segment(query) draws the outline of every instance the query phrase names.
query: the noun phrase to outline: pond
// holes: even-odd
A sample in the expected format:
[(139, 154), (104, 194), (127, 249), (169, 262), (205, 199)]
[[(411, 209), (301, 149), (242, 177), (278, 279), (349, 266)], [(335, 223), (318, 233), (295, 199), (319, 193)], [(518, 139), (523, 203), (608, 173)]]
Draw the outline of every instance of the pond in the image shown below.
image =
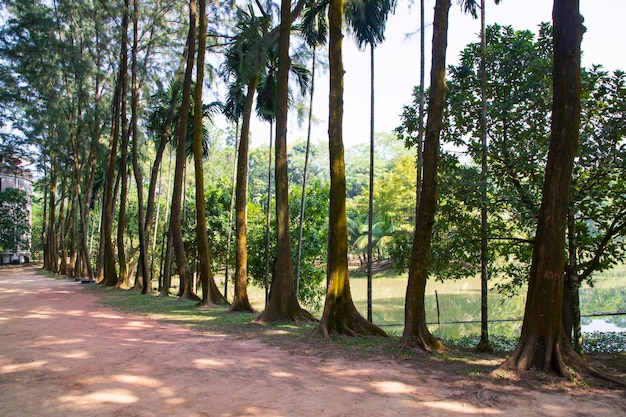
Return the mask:
[[(426, 289), (426, 317), (430, 330), (439, 337), (455, 339), (472, 334), (480, 334), (480, 280), (477, 278), (443, 283), (429, 280)], [(583, 332), (604, 331), (615, 331), (626, 332), (626, 315), (606, 316), (598, 315), (619, 312), (626, 312), (626, 280), (618, 277), (600, 277), (596, 281), (593, 289), (586, 285), (580, 289), (581, 311), (583, 316), (592, 316), (582, 318)], [(372, 292), (374, 296), (372, 307), (373, 321), (377, 324), (382, 325), (387, 332), (401, 334), (404, 320), (404, 300), (407, 280), (405, 276), (396, 278), (374, 279)], [(515, 296), (505, 296), (491, 290), (489, 294), (489, 333), (511, 337), (518, 337), (525, 306), (526, 288), (522, 288)], [(363, 278), (351, 278), (351, 285), (353, 297), (358, 310), (366, 315), (366, 292), (367, 280)]]
[[(457, 339), (464, 336), (480, 334), (480, 279), (475, 278), (442, 283), (430, 279), (426, 288), (426, 317), (430, 330), (439, 337)], [(626, 311), (626, 267), (620, 267), (617, 273), (609, 271), (595, 279), (593, 288), (586, 284), (580, 289), (580, 294), (583, 332), (626, 332), (626, 315), (601, 315)], [(383, 327), (386, 332), (400, 335), (403, 329), (405, 292), (407, 284), (407, 275), (394, 278), (374, 278), (372, 291), (373, 297), (372, 311), (374, 323)], [(502, 295), (493, 290), (489, 294), (489, 334), (511, 337), (519, 336), (525, 304), (526, 288), (522, 288), (515, 296)], [(358, 310), (365, 316), (367, 311), (367, 278), (351, 277), (350, 282), (353, 299)], [(252, 303), (257, 309), (262, 309), (264, 304), (264, 291), (259, 288), (249, 288), (249, 296)], [(313, 315), (321, 316), (321, 311), (315, 311)]]

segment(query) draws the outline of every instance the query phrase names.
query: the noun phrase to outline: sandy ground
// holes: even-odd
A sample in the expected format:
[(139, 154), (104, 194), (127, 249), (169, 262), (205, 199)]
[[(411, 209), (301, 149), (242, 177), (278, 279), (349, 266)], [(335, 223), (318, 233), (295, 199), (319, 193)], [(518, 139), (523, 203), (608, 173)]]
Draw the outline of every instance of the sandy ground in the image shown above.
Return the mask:
[(416, 369), (412, 365), (383, 360), (364, 363), (341, 359), (325, 359), (295, 355), (257, 341), (231, 339), (224, 335), (199, 333), (146, 318), (137, 319), (101, 306), (77, 282), (40, 277), (33, 268), (0, 268), (0, 417), (113, 416), (118, 417), (183, 416), (398, 416), (626, 416), (626, 398), (623, 391), (567, 388), (540, 389), (493, 378), (449, 378), (433, 369)]

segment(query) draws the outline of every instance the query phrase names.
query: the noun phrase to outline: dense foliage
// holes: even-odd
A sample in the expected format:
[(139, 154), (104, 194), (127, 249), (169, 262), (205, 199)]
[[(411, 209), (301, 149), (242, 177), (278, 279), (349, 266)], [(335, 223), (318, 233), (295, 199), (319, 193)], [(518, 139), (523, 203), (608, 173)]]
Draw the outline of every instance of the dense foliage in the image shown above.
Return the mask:
[(25, 191), (10, 188), (0, 192), (0, 248), (5, 251), (16, 252), (19, 250), (29, 250), (30, 233), (29, 214), (27, 210), (27, 199)]

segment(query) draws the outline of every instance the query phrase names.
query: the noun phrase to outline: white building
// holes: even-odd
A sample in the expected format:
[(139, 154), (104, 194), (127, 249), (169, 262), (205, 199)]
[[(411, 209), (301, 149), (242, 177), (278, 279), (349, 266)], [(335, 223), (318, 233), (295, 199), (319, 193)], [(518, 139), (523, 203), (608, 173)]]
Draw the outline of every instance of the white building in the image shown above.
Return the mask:
[[(27, 202), (27, 208), (29, 222), (32, 226), (32, 187), (33, 177), (31, 172), (23, 167), (20, 159), (0, 154), (0, 192), (10, 188), (22, 190), (26, 192)], [(17, 263), (29, 262), (31, 259), (31, 253), (29, 249), (22, 250), (18, 248), (18, 252), (14, 253), (9, 251), (0, 252), (0, 264)], [(29, 234), (29, 243), (30, 241), (30, 232)]]

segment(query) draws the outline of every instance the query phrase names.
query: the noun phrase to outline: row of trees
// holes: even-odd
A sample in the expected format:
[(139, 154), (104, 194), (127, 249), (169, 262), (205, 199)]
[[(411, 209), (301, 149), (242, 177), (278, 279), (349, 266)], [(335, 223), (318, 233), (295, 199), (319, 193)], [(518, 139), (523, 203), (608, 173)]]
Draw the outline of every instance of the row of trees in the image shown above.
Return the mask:
[[(386, 19), (396, 4), (392, 1), (341, 1), (256, 2), (240, 9), (224, 3), (191, 0), (183, 11), (176, 2), (127, 0), (119, 3), (59, 0), (52, 3), (15, 0), (6, 3), (2, 47), (3, 116), (20, 135), (2, 137), (4, 153), (37, 146), (43, 178), (43, 234), (44, 268), (63, 274), (92, 277), (103, 284), (151, 292), (157, 241), (161, 237), (163, 272), (158, 278), (162, 295), (169, 295), (172, 257), (181, 283), (180, 297), (198, 299), (200, 305), (227, 303), (215, 282), (214, 269), (224, 264), (229, 283), (230, 229), (216, 207), (234, 209), (234, 296), (228, 311), (254, 311), (247, 297), (250, 199), (250, 122), (255, 111), (276, 126), (269, 157), (268, 185), (274, 156), (275, 223), (270, 227), (271, 186), (266, 190), (266, 255), (265, 273), (268, 292), (266, 309), (254, 319), (262, 323), (280, 320), (314, 320), (300, 304), (301, 257), (310, 249), (307, 261), (309, 272), (322, 264), (326, 271), (325, 305), (317, 331), (326, 337), (331, 333), (386, 335), (382, 330), (360, 315), (352, 302), (348, 273), (348, 210), (359, 211), (347, 203), (346, 164), (342, 133), (343, 78), (342, 45), (345, 21), (349, 23), (359, 43), (374, 48), (383, 38)], [(533, 366), (568, 374), (562, 357), (582, 368), (562, 333), (563, 270), (568, 265), (568, 286), (577, 289), (582, 269), (581, 246), (599, 239), (595, 268), (609, 266), (624, 249), (620, 219), (612, 223), (611, 238), (599, 238), (605, 223), (590, 225), (588, 213), (567, 204), (579, 129), (580, 41), (583, 30), (576, 0), (554, 1), (554, 48), (544, 30), (537, 41), (546, 51), (537, 58), (532, 38), (524, 60), (505, 55), (506, 31), (497, 27), (482, 31), (485, 40), (478, 53), (475, 45), (468, 47), (462, 64), (454, 70), (447, 101), (445, 56), (450, 0), (436, 0), (433, 27), (431, 78), (426, 107), (424, 81), (415, 108), (407, 108), (400, 134), (415, 139), (418, 187), (409, 203), (408, 227), (397, 227), (395, 251), (399, 264), (408, 247), (409, 279), (402, 346), (436, 350), (445, 349), (425, 326), (424, 291), (431, 264), (444, 271), (444, 254), (470, 274), (476, 250), (449, 237), (469, 224), (475, 229), (476, 208), (481, 211), (483, 272), (488, 255), (516, 260), (503, 264), (517, 266), (528, 260), (526, 249), (486, 250), (487, 239), (533, 242), (526, 318), (519, 347), (507, 364), (521, 372)], [(299, 194), (288, 188), (295, 175), (288, 162), (287, 133), (289, 108), (313, 90), (316, 51), (327, 42), (330, 79), (329, 114), (329, 172), (328, 205), (308, 205), (310, 201), (323, 201), (324, 185), (308, 199), (307, 176), (311, 143), (307, 140)], [(481, 196), (443, 193), (456, 183), (476, 181), (476, 169), (440, 152), (442, 138), (464, 144), (473, 160), (481, 160)], [(371, 278), (376, 193), (390, 192), (374, 188), (374, 130), (372, 113), (368, 191), (368, 264)], [(602, 150), (596, 131), (600, 117), (615, 121), (612, 140), (623, 151), (619, 120), (603, 105), (591, 111), (588, 138)], [(612, 85), (618, 115), (623, 74), (612, 77), (596, 69), (589, 73), (589, 95)], [(234, 133), (220, 143), (218, 132), (205, 124), (216, 110), (232, 122)], [(168, 143), (173, 154), (172, 194), (159, 176)], [(585, 207), (597, 214), (612, 205), (591, 195), (587, 184), (580, 192)], [(212, 144), (229, 143), (232, 151), (222, 152), (224, 165), (202, 163)], [(516, 85), (510, 65), (532, 66), (535, 78)], [(187, 158), (193, 155), (192, 208), (187, 207)], [(327, 219), (327, 238), (312, 226), (305, 234), (307, 217)], [(565, 225), (570, 217), (573, 231), (588, 231), (569, 234), (570, 262), (564, 262)], [(234, 179), (234, 195), (216, 192), (215, 182), (219, 175), (220, 185)], [(224, 84), (223, 103), (206, 104), (207, 90), (215, 97)], [(621, 170), (606, 174), (607, 188), (620, 182)], [(195, 295), (193, 272), (197, 270), (203, 297)], [(486, 231), (487, 222), (509, 228), (502, 232)], [(479, 3), (465, 1), (465, 9), (475, 14)], [(537, 149), (513, 144), (512, 140), (539, 145)], [(98, 249), (92, 251), (92, 235), (100, 236)], [(450, 246), (446, 252), (432, 250), (437, 244)], [(183, 227), (192, 216), (193, 232)], [(578, 176), (589, 178), (590, 172), (581, 169)], [(133, 274), (129, 265), (130, 259), (137, 259)], [(297, 229), (290, 223), (295, 217), (300, 219)], [(608, 93), (597, 92), (596, 103)], [(410, 167), (407, 159), (396, 164)], [(487, 177), (487, 160), (493, 172)], [(492, 142), (487, 153), (486, 137)]]

